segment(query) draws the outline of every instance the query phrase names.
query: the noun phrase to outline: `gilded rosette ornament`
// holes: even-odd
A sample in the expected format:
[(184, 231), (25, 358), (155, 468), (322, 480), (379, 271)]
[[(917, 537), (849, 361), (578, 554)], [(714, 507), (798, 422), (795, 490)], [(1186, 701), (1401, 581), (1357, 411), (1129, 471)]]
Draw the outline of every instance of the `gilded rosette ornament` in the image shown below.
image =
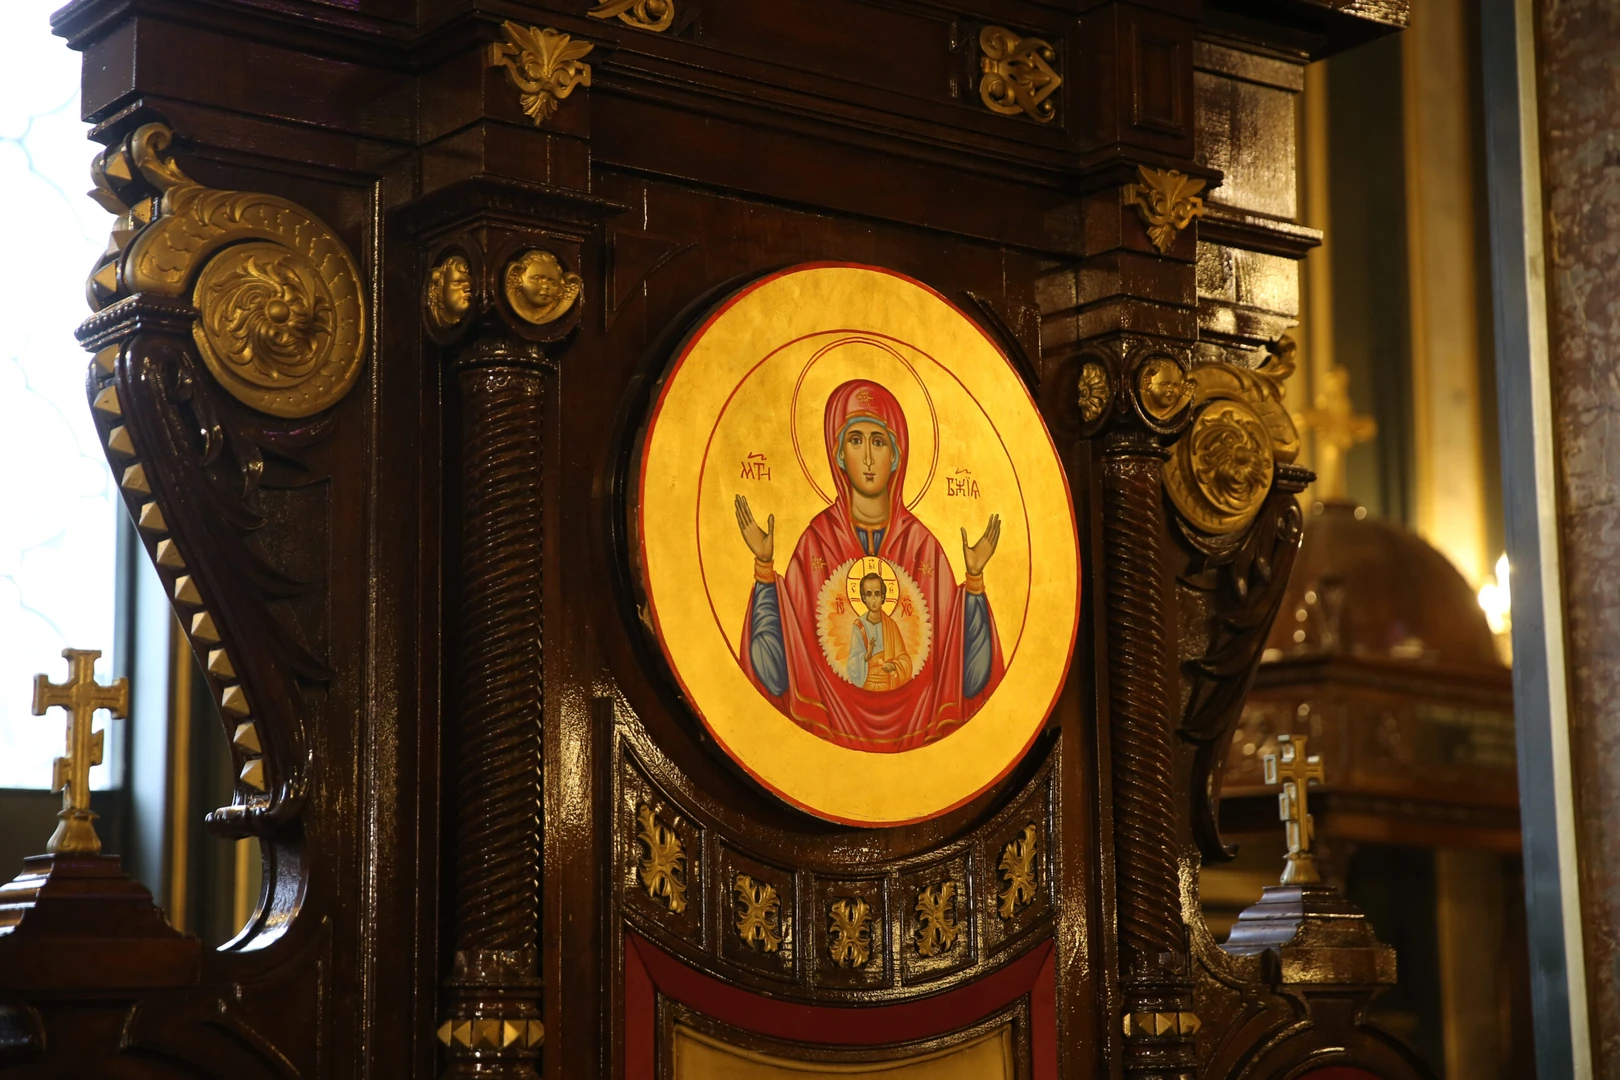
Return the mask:
[[(92, 274), (86, 292), (94, 310), (135, 292), (184, 298), (188, 290), (197, 315), (192, 334), (208, 370), (231, 395), (253, 408), (277, 417), (300, 418), (322, 411), (344, 397), (358, 376), (366, 344), (366, 304), (358, 267), (344, 244), (315, 215), (286, 199), (259, 193), (209, 189), (186, 177), (169, 155), (173, 132), (161, 124), (144, 125), (127, 144), (104, 153), (93, 171), (98, 202), (122, 216), (114, 229), (114, 246)], [(113, 190), (133, 178), (133, 169), (162, 194), (126, 207)]]
[(587, 12), (590, 17), (601, 19), (615, 18), (627, 25), (652, 32), (662, 32), (670, 28), (673, 23), (676, 12), (675, 0), (605, 0)]
[(570, 35), (550, 28), (526, 27), (507, 20), (502, 26), (506, 41), (491, 43), (488, 53), (489, 66), (504, 67), (513, 83), (520, 92), (520, 103), (524, 112), (538, 127), (555, 113), (561, 101), (569, 97), (577, 86), (590, 86), (591, 70), (589, 65), (580, 61), (594, 49), (593, 43), (573, 40)]
[(1257, 514), (1270, 489), (1276, 464), (1293, 462), (1299, 451), (1299, 437), (1293, 421), (1283, 402), (1284, 381), (1294, 369), (1294, 343), (1285, 336), (1257, 369), (1222, 363), (1195, 366), (1186, 378), (1192, 385), (1192, 420), (1174, 447), (1164, 471), (1164, 484), (1175, 506), (1192, 525), (1206, 534), (1227, 535), (1244, 530)]
[(1124, 191), (1126, 202), (1135, 206), (1146, 228), (1150, 240), (1160, 253), (1167, 253), (1174, 244), (1181, 231), (1196, 217), (1204, 215), (1204, 204), (1199, 194), (1207, 184), (1204, 179), (1190, 177), (1176, 170), (1160, 170), (1138, 165), (1139, 183), (1126, 183)]
[(1011, 116), (1023, 114), (1041, 123), (1051, 121), (1056, 115), (1056, 104), (1051, 99), (1063, 81), (1053, 66), (1058, 60), (1051, 43), (1037, 38), (1021, 38), (1003, 27), (989, 26), (981, 30), (979, 37), (981, 51), (979, 93), (985, 106), (995, 113)]

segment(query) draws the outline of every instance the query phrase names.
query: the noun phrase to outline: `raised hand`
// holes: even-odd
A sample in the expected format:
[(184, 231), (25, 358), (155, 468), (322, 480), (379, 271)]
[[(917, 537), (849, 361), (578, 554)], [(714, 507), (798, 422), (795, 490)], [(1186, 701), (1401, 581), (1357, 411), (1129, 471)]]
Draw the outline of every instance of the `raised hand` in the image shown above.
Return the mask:
[(965, 529), (961, 529), (964, 559), (968, 575), (982, 575), (985, 566), (995, 551), (999, 540), (1001, 525), (999, 514), (992, 514), (983, 535), (975, 544), (969, 546)]
[(768, 516), (766, 528), (762, 528), (757, 524), (745, 496), (737, 495), (734, 501), (734, 508), (737, 520), (743, 539), (759, 562), (768, 563), (773, 561), (774, 553), (774, 514)]

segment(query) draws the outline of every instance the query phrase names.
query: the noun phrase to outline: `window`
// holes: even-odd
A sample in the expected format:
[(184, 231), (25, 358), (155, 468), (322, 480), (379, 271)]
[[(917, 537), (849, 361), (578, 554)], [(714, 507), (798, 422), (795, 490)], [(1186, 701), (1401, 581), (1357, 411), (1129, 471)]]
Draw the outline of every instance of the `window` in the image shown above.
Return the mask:
[[(66, 677), (65, 647), (99, 648), (98, 679), (110, 678), (115, 620), (118, 517), (123, 512), (86, 403), (84, 385), (88, 358), (72, 334), (88, 313), (81, 283), (107, 241), (110, 216), (84, 194), (92, 151), (79, 112), (79, 56), (50, 34), (49, 15), (61, 0), (8, 0), (0, 8), (0, 229), (0, 408), (0, 787), (46, 788), (65, 740), (59, 712), (48, 719), (31, 716), (32, 675), (44, 671), (56, 682)], [(119, 738), (108, 736), (108, 763), (92, 771), (92, 787), (111, 786)]]

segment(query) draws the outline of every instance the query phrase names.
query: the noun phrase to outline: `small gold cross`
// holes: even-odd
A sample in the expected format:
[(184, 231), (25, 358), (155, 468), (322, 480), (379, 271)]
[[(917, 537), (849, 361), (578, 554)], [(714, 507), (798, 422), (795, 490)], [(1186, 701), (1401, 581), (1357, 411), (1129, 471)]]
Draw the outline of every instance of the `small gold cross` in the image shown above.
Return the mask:
[(95, 682), (94, 665), (101, 651), (70, 649), (63, 650), (62, 656), (70, 661), (71, 676), (66, 684), (52, 684), (44, 674), (35, 675), (32, 714), (42, 717), (50, 707), (60, 707), (68, 712), (65, 756), (55, 758), (52, 791), (63, 793), (63, 808), (58, 815), (58, 824), (48, 843), (48, 854), (99, 854), (102, 845), (92, 823), (97, 815), (90, 811), (89, 770), (103, 761), (104, 731), (92, 731), (94, 712), (105, 708), (115, 718), (127, 717), (129, 702), (128, 679), (119, 678), (106, 688)]
[(1268, 753), (1263, 758), (1264, 778), (1267, 785), (1283, 785), (1279, 797), (1279, 817), (1285, 824), (1288, 848), (1285, 869), (1280, 882), (1285, 885), (1317, 883), (1321, 880), (1310, 849), (1314, 836), (1314, 827), (1307, 803), (1308, 784), (1324, 782), (1325, 774), (1320, 755), (1306, 755), (1307, 737), (1283, 734), (1277, 737), (1277, 751)]
[(1296, 416), (1296, 421), (1316, 434), (1317, 478), (1315, 490), (1321, 501), (1341, 500), (1347, 497), (1346, 455), (1355, 446), (1376, 437), (1377, 425), (1373, 417), (1356, 414), (1348, 391), (1349, 371), (1336, 363), (1321, 375), (1321, 386), (1315, 394), (1313, 407)]

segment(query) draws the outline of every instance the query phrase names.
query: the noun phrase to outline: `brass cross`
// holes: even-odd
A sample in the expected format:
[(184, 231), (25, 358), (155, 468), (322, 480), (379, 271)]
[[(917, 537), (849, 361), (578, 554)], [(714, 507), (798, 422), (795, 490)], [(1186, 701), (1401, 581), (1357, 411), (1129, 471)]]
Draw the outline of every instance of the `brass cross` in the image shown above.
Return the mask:
[(1308, 785), (1313, 782), (1320, 783), (1326, 778), (1320, 755), (1306, 755), (1307, 737), (1283, 734), (1277, 737), (1277, 751), (1266, 754), (1263, 759), (1264, 778), (1267, 785), (1283, 785), (1279, 797), (1279, 817), (1285, 822), (1288, 850), (1285, 869), (1280, 882), (1285, 885), (1317, 883), (1321, 880), (1310, 849), (1314, 836), (1314, 827), (1307, 803)]
[(1301, 425), (1315, 432), (1318, 479), (1316, 483), (1317, 496), (1324, 501), (1345, 499), (1348, 495), (1345, 458), (1350, 449), (1373, 438), (1378, 431), (1374, 417), (1356, 414), (1348, 391), (1349, 371), (1336, 363), (1321, 375), (1321, 386), (1314, 396), (1314, 407), (1305, 411), (1296, 418)]
[(92, 730), (94, 713), (102, 708), (118, 719), (128, 715), (129, 687), (127, 678), (118, 678), (109, 687), (96, 684), (93, 666), (101, 651), (70, 649), (63, 650), (62, 656), (70, 661), (71, 673), (68, 683), (52, 684), (44, 674), (35, 675), (32, 714), (42, 717), (50, 707), (60, 707), (68, 712), (66, 756), (55, 758), (52, 791), (63, 792), (63, 809), (58, 813), (58, 824), (48, 843), (48, 854), (99, 854), (102, 845), (93, 825), (96, 815), (90, 809), (89, 768), (103, 762), (104, 732)]

